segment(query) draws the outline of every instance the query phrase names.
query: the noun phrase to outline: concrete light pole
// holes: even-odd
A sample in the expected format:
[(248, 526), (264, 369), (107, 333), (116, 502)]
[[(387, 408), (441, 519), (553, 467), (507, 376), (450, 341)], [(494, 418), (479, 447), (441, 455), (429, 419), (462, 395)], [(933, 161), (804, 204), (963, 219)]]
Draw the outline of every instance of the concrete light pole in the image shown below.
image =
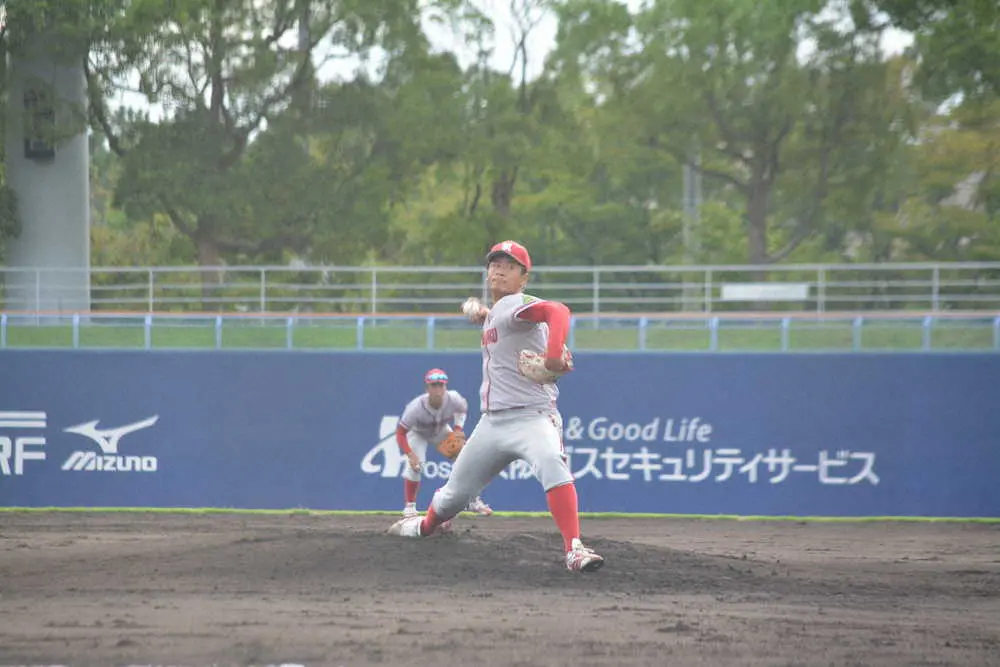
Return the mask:
[[(6, 302), (8, 310), (63, 311), (84, 312), (90, 310), (89, 247), (90, 206), (89, 179), (89, 152), (86, 117), (87, 99), (83, 61), (87, 52), (87, 44), (57, 35), (55, 28), (63, 20), (51, 15), (45, 26), (20, 25), (15, 14), (8, 28), (14, 46), (8, 57), (7, 126), (5, 146), (7, 180), (17, 196), (22, 232), (9, 243), (7, 262), (6, 288)], [(59, 11), (59, 3), (52, 3), (50, 10)]]

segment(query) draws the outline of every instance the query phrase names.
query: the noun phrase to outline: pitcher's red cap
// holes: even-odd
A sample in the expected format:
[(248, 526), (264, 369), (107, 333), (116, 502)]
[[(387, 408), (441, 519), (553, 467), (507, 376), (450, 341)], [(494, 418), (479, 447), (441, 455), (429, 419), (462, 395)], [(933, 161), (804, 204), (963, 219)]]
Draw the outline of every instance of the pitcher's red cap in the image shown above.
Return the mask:
[(517, 241), (507, 240), (496, 244), (492, 247), (486, 257), (487, 264), (494, 259), (497, 255), (504, 255), (508, 256), (521, 265), (529, 272), (532, 266), (530, 256), (526, 248)]

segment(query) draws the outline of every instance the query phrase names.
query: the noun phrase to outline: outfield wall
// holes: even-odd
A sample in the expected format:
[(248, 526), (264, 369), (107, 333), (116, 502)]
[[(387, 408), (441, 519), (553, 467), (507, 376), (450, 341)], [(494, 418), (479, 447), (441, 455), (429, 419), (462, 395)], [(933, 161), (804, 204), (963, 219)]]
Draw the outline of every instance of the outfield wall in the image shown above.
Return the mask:
[[(584, 511), (766, 515), (1000, 517), (1000, 354), (653, 354), (580, 353), (577, 371), (561, 382), (566, 445)], [(312, 353), (213, 351), (19, 351), (0, 351), (0, 506), (292, 508), (352, 510), (398, 510), (402, 505), (401, 457), (392, 434), (404, 403), (422, 390), (421, 377), (426, 368), (443, 366), (472, 406), (469, 428), (478, 420), (479, 353)], [(515, 463), (486, 489), (483, 496), (498, 510), (545, 510), (545, 498), (530, 471)], [(419, 500), (422, 508), (450, 468), (433, 452)], [(104, 432), (131, 424), (131, 432)]]

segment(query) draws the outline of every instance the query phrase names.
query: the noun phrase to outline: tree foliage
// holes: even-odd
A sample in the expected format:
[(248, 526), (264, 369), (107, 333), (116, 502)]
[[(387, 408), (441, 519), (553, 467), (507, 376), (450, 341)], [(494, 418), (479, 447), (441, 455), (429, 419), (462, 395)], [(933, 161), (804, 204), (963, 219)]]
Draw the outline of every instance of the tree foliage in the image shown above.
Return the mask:
[[(92, 2), (36, 3), (11, 3), (11, 21), (25, 29), (0, 37), (0, 46), (16, 50), (48, 14), (68, 46), (88, 45), (89, 118), (93, 126), (91, 186), (94, 262), (232, 264), (305, 262), (321, 264), (469, 264), (499, 238), (517, 237), (530, 245), (537, 262), (567, 264), (653, 264), (994, 258), (1000, 191), (996, 174), (998, 52), (996, 4), (974, 0), (760, 0), (651, 0), (636, 10), (614, 0), (512, 0), (508, 25), (497, 25), (477, 0), (103, 0)], [(915, 31), (913, 52), (886, 58), (879, 44), (890, 25)], [(0, 240), (17, 232), (16, 200), (0, 184)], [(546, 16), (559, 24), (554, 47), (548, 56), (531, 49)], [(697, 220), (682, 186), (685, 171), (703, 176)], [(454, 50), (433, 48), (430, 29), (458, 36)], [(494, 54), (506, 39), (512, 59), (498, 68)], [(124, 89), (142, 105), (121, 105)], [(938, 101), (957, 98), (960, 104), (938, 109)], [(217, 276), (205, 271), (206, 294)]]
[(915, 33), (915, 53), (921, 58), (917, 82), (928, 97), (940, 100), (960, 94), (969, 99), (997, 97), (1000, 93), (1000, 41), (996, 38), (1000, 30), (1000, 5), (992, 0), (876, 0), (875, 7), (888, 15), (891, 21), (900, 28)]
[(947, 114), (932, 118), (925, 124), (920, 143), (912, 148), (913, 175), (908, 188), (900, 195), (897, 209), (879, 214), (875, 238), (880, 259), (1000, 261), (1000, 118), (1000, 102), (987, 106), (978, 105), (958, 107)]
[[(892, 149), (903, 138), (903, 112), (877, 47), (878, 32), (864, 25), (843, 25), (842, 17), (822, 18), (824, 3), (811, 0), (754, 3), (677, 0), (654, 2), (627, 21), (620, 12), (592, 12), (593, 0), (571, 1), (562, 5), (570, 26), (562, 56), (569, 70), (579, 67), (609, 108), (626, 107), (644, 125), (645, 141), (680, 164), (690, 165), (721, 188), (720, 198), (740, 208), (746, 231), (746, 260), (757, 265), (788, 257), (806, 238), (819, 234), (840, 242), (829, 226), (846, 223), (833, 219), (832, 203), (838, 199), (837, 214), (851, 216), (864, 209), (872, 184), (878, 183)], [(801, 52), (810, 40), (817, 48), (807, 59)]]
[[(109, 36), (110, 47), (92, 53), (88, 63), (92, 115), (125, 163), (116, 198), (131, 214), (145, 219), (162, 213), (195, 244), (201, 266), (219, 266), (225, 257), (280, 258), (282, 252), (314, 249), (322, 259), (332, 260), (378, 241), (378, 229), (356, 223), (359, 209), (377, 209), (385, 191), (364, 178), (385, 151), (373, 137), (371, 126), (378, 123), (380, 114), (365, 112), (377, 107), (381, 92), (359, 82), (314, 92), (316, 67), (331, 57), (360, 56), (379, 46), (393, 56), (422, 46), (422, 37), (412, 20), (416, 1), (379, 0), (316, 2), (233, 0), (183, 0), (177, 3), (141, 0), (128, 5), (121, 24), (131, 26)], [(127, 74), (137, 75), (141, 94), (164, 109), (164, 118), (115, 127), (107, 113), (106, 93)], [(324, 243), (324, 229), (343, 220), (354, 223), (355, 237), (341, 224), (336, 244)], [(309, 146), (314, 134), (319, 154)]]

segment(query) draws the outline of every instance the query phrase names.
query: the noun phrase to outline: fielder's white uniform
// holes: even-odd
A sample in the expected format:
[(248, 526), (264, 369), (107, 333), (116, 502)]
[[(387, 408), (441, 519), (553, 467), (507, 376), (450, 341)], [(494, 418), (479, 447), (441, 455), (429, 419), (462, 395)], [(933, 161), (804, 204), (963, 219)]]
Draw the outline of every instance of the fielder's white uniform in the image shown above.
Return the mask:
[(496, 476), (513, 461), (522, 459), (532, 466), (545, 491), (574, 481), (562, 448), (562, 418), (557, 408), (558, 389), (555, 384), (537, 384), (518, 372), (518, 355), (524, 348), (544, 355), (548, 337), (548, 325), (519, 319), (519, 313), (541, 300), (520, 292), (500, 298), (487, 313), (482, 330), (483, 380), (480, 391), (481, 418), (454, 464), (448, 481), (434, 496), (432, 503), (436, 513), (444, 517), (454, 516)]
[[(425, 393), (418, 396), (409, 402), (405, 408), (399, 422), (399, 427), (406, 430), (405, 436), (397, 434), (397, 437), (405, 437), (410, 449), (416, 454), (422, 464), (426, 462), (428, 445), (438, 445), (452, 431), (451, 424), (463, 425), (468, 411), (468, 402), (458, 391), (449, 390), (444, 394), (441, 406), (436, 409), (429, 405), (429, 395)], [(421, 473), (408, 465), (404, 465), (403, 478), (416, 482), (421, 481)]]

